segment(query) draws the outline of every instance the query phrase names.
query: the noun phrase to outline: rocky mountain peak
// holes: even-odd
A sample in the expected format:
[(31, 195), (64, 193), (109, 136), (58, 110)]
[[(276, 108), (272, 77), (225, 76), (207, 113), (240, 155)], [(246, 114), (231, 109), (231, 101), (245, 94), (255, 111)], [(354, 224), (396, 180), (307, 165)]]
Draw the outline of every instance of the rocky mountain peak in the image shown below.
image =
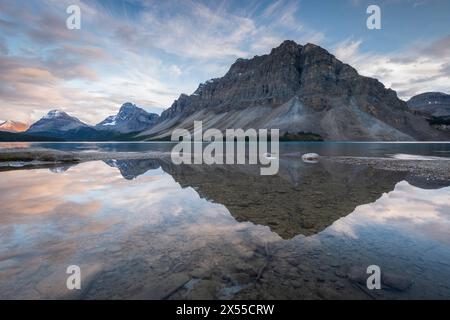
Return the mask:
[(68, 114), (62, 111), (56, 110), (58, 109), (56, 109), (49, 111), (43, 118), (47, 119), (51, 119), (59, 117), (69, 117)]
[(173, 103), (171, 107), (163, 112), (156, 126), (144, 134), (160, 138), (168, 136), (174, 127), (191, 128), (193, 119), (207, 121), (211, 126), (229, 128), (239, 127), (258, 128), (278, 128), (281, 133), (308, 132), (316, 134), (327, 140), (393, 140), (436, 139), (439, 135), (426, 122), (410, 113), (406, 103), (398, 98), (396, 92), (387, 88), (376, 79), (361, 76), (354, 68), (340, 61), (325, 49), (313, 44), (300, 45), (291, 40), (286, 40), (268, 54), (254, 57), (250, 59), (237, 59), (223, 77), (203, 82), (192, 95), (182, 95)]
[(140, 108), (139, 108), (134, 104), (130, 102), (127, 102), (123, 104), (119, 110), (119, 114), (122, 113), (130, 112), (136, 109), (142, 109)]
[(115, 131), (121, 133), (125, 133), (141, 131), (150, 128), (154, 124), (155, 124), (159, 117), (158, 115), (153, 113), (149, 113), (143, 109), (130, 102), (126, 102), (121, 106), (117, 115), (107, 117), (107, 118), (94, 127), (99, 130), (104, 130)]
[(272, 49), (270, 53), (270, 55), (274, 55), (282, 53), (286, 53), (297, 54), (301, 52), (302, 46), (291, 40), (285, 40), (277, 47)]
[(29, 133), (50, 133), (56, 131), (62, 132), (71, 130), (76, 129), (82, 127), (88, 127), (88, 125), (82, 122), (77, 118), (69, 115), (65, 112), (55, 109), (53, 109), (44, 116), (39, 120), (32, 125), (27, 131)]

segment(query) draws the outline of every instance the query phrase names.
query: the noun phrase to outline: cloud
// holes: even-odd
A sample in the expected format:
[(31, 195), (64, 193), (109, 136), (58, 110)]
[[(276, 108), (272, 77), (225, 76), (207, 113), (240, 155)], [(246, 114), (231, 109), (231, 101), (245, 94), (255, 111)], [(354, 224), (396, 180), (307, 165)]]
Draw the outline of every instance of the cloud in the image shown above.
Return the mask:
[(335, 222), (328, 230), (340, 234), (344, 234), (351, 238), (358, 238), (360, 234), (369, 228), (394, 228), (397, 233), (416, 238), (420, 238), (430, 240), (434, 240), (445, 245), (450, 243), (448, 232), (450, 225), (450, 220), (448, 214), (448, 193), (450, 188), (445, 188), (428, 190), (415, 187), (404, 181), (398, 183), (393, 191), (385, 194), (375, 202), (357, 207), (353, 213)]
[(446, 36), (438, 39), (423, 47), (419, 50), (419, 52), (426, 56), (432, 57), (438, 59), (445, 59), (450, 57), (450, 35)]
[(176, 65), (172, 65), (169, 67), (169, 71), (172, 75), (176, 76), (180, 76), (182, 73), (181, 69)]
[[(137, 24), (131, 25), (118, 22), (112, 25), (116, 39), (128, 47), (140, 47), (149, 50), (159, 49), (176, 56), (200, 60), (211, 59), (215, 60), (244, 57), (248, 57), (256, 53), (252, 49), (256, 48), (265, 49), (264, 53), (279, 44), (268, 40), (292, 38), (301, 42), (312, 40), (317, 42), (324, 39), (323, 33), (308, 29), (299, 20), (296, 16), (299, 10), (299, 1), (278, 0), (260, 13), (252, 10), (251, 5), (239, 11), (223, 7), (213, 8), (201, 2), (188, 1), (168, 1), (154, 5), (147, 4)], [(265, 43), (272, 47), (264, 46)]]
[[(192, 93), (202, 81), (224, 75), (231, 64), (239, 57), (247, 58), (266, 53), (287, 38), (302, 44), (312, 42), (321, 45), (328, 44), (324, 32), (310, 28), (306, 22), (299, 19), (303, 3), (299, 1), (278, 0), (269, 4), (258, 1), (240, 3), (231, 1), (219, 2), (203, 2), (188, 0), (155, 1), (119, 0), (114, 2), (61, 0), (24, 1), (23, 3), (3, 1), (0, 5), (0, 24), (2, 31), (0, 38), (0, 79), (2, 83), (0, 90), (0, 118), (29, 122), (37, 120), (51, 108), (60, 108), (89, 123), (96, 123), (115, 113), (123, 102), (130, 101), (152, 111), (167, 108), (182, 93)], [(426, 90), (445, 90), (448, 85), (448, 71), (450, 67), (448, 36), (424, 45), (415, 45), (405, 49), (408, 54), (401, 53), (383, 54), (361, 51), (363, 41), (350, 39), (335, 46), (337, 56), (352, 64), (364, 75), (379, 77), (381, 81), (399, 91), (402, 98)], [(65, 27), (66, 7), (75, 3), (81, 6), (82, 30), (69, 30)]]
[(5, 40), (0, 37), (0, 55), (7, 55), (9, 52), (9, 50), (6, 44), (5, 45)]
[(427, 91), (441, 91), (446, 92), (450, 86), (450, 36), (443, 37), (426, 42), (415, 43), (397, 52), (382, 54), (371, 52), (364, 52), (361, 50), (362, 40), (347, 39), (337, 44), (333, 50), (338, 58), (356, 68), (360, 74), (376, 78), (389, 87), (397, 91), (400, 97), (406, 100), (412, 96)]
[[(91, 8), (82, 7), (83, 17), (87, 19), (83, 25), (85, 32), (78, 33), (65, 29), (65, 15), (64, 4), (58, 2), (54, 7), (47, 8), (44, 1), (42, 9), (48, 9), (47, 17), (51, 17), (48, 26), (43, 25), (39, 32), (46, 33), (44, 38), (33, 32), (40, 27), (42, 17), (46, 17), (44, 13), (33, 11), (40, 18), (29, 17), (29, 24), (20, 24), (15, 22), (25, 19), (26, 15), (9, 3), (3, 14), (9, 14), (8, 23), (11, 33), (6, 35), (13, 50), (0, 49), (0, 81), (4, 84), (0, 89), (2, 106), (0, 110), (2, 118), (19, 120), (30, 123), (38, 119), (51, 108), (62, 109), (93, 125), (110, 114), (115, 114), (122, 103), (131, 100), (144, 108), (161, 113), (160, 107), (169, 105), (178, 92), (154, 77), (164, 72), (161, 60), (138, 56), (135, 52), (120, 48), (103, 33), (101, 37), (93, 33), (113, 24), (113, 22), (107, 23), (110, 18), (96, 12)], [(99, 26), (90, 24), (89, 12), (102, 22)], [(56, 19), (54, 11), (62, 12), (61, 17)], [(75, 36), (67, 36), (65, 32), (72, 32)], [(124, 90), (125, 86), (134, 90)], [(53, 31), (46, 30), (49, 25)], [(31, 1), (26, 4), (31, 7)], [(27, 40), (21, 41), (22, 37)]]
[(324, 38), (324, 34), (309, 29), (295, 17), (300, 7), (297, 1), (280, 0), (266, 8), (259, 2), (249, 2), (238, 9), (226, 2), (214, 4), (185, 0), (178, 0), (159, 2), (137, 1), (120, 1), (106, 3), (102, 1), (74, 1), (81, 7), (82, 19), (82, 30), (68, 30), (65, 25), (67, 6), (75, 3), (71, 0), (54, 1), (44, 0), (20, 3), (11, 2), (1, 3), (0, 23), (2, 27), (0, 77), (4, 85), (0, 88), (1, 118), (30, 122), (37, 120), (51, 108), (62, 109), (89, 123), (96, 123), (110, 114), (114, 114), (123, 102), (131, 101), (149, 110), (159, 111), (170, 106), (180, 93), (192, 93), (200, 82), (223, 75), (236, 58), (265, 53), (288, 37), (301, 42), (319, 42)]

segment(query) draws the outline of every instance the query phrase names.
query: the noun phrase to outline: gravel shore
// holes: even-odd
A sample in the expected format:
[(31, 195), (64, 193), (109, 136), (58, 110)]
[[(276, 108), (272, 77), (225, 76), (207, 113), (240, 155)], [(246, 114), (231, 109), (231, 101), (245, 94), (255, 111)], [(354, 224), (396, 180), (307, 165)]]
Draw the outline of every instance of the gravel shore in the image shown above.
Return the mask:
[(416, 176), (434, 180), (450, 180), (450, 160), (404, 160), (392, 158), (349, 157), (323, 157), (325, 160), (340, 163), (352, 165), (362, 165), (371, 167), (375, 169), (399, 172), (406, 172)]
[(56, 164), (79, 163), (89, 161), (114, 159), (118, 160), (139, 159), (158, 159), (170, 156), (170, 154), (166, 152), (116, 152), (94, 151), (63, 151), (51, 149), (39, 148), (12, 148), (10, 149), (0, 149), (0, 167), (35, 167)]

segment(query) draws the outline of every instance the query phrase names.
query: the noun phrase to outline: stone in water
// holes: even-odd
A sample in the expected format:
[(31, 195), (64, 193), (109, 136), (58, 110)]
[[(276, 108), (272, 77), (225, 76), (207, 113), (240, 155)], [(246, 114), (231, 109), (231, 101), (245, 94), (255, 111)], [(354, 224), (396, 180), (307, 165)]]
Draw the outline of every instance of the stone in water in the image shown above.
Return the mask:
[(319, 155), (315, 153), (307, 153), (302, 156), (302, 161), (306, 163), (317, 163), (319, 160)]

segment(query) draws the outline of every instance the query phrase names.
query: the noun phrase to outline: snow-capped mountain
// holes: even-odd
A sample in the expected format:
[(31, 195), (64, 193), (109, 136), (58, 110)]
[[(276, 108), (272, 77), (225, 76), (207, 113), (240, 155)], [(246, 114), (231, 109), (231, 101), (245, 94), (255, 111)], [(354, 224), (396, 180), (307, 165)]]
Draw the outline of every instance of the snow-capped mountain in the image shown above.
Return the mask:
[(437, 92), (427, 92), (415, 96), (410, 99), (407, 103), (410, 108), (419, 112), (427, 116), (430, 116), (438, 118), (450, 118), (450, 95), (445, 93)]
[(129, 139), (129, 135), (138, 132), (149, 129), (155, 124), (159, 117), (157, 114), (149, 113), (142, 109), (131, 103), (124, 103), (120, 109), (117, 115), (109, 117), (95, 126), (84, 123), (77, 118), (59, 110), (52, 110), (32, 125), (25, 133), (31, 135), (42, 137), (60, 139), (68, 141), (107, 141)]
[(155, 124), (159, 117), (159, 115), (153, 113), (149, 113), (142, 109), (131, 103), (127, 102), (122, 105), (117, 115), (107, 117), (106, 119), (96, 125), (94, 129), (100, 130), (104, 130), (116, 132), (124, 134), (125, 133), (138, 132), (149, 129)]
[(26, 132), (30, 134), (43, 133), (54, 133), (65, 132), (76, 129), (90, 127), (75, 117), (71, 116), (66, 113), (62, 111), (56, 110), (52, 110), (43, 117), (32, 125)]
[(0, 120), (0, 131), (15, 132), (22, 132), (27, 130), (29, 126), (27, 124), (20, 122), (9, 120)]

